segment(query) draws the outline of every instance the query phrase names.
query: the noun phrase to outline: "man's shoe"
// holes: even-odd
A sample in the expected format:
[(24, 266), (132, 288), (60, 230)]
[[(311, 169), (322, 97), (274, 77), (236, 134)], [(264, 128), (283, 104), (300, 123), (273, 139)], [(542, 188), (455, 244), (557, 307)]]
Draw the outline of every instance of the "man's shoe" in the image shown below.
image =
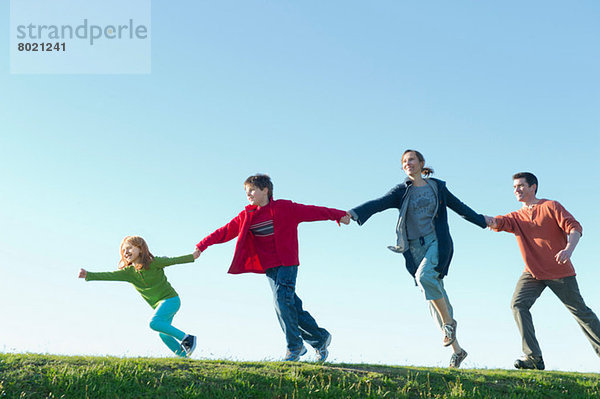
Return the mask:
[(300, 357), (307, 353), (307, 350), (304, 346), (304, 345), (300, 348), (292, 351), (288, 350), (284, 359), (284, 361), (292, 361), (296, 362), (300, 360)]
[(443, 344), (445, 346), (449, 346), (453, 343), (455, 342), (456, 338), (457, 320), (453, 320), (453, 322), (449, 324), (445, 324), (441, 327), (444, 333)]
[(317, 355), (317, 362), (324, 362), (327, 358), (329, 353), (327, 349), (331, 342), (332, 336), (329, 332), (328, 336), (324, 343), (321, 347), (317, 348), (315, 348)]
[(196, 345), (196, 337), (192, 335), (187, 334), (181, 342), (181, 346), (184, 350), (186, 354), (187, 357), (190, 357), (195, 349)]
[(463, 360), (467, 357), (468, 353), (463, 349), (458, 353), (453, 353), (453, 354), (451, 358), (449, 367), (452, 368), (459, 368)]
[(543, 357), (525, 356), (522, 358), (516, 360), (514, 364), (515, 368), (519, 369), (523, 369), (544, 370), (545, 368), (544, 362), (542, 358)]

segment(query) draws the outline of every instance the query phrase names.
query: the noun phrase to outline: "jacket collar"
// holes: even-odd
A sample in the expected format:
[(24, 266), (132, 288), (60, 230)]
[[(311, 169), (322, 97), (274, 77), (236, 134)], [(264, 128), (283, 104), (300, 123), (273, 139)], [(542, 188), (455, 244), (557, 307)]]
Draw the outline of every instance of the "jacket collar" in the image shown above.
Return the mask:
[[(257, 205), (247, 205), (245, 208), (245, 210), (249, 212), (257, 209), (260, 207)], [(274, 202), (276, 200), (271, 199), (267, 205), (264, 206), (268, 206)]]

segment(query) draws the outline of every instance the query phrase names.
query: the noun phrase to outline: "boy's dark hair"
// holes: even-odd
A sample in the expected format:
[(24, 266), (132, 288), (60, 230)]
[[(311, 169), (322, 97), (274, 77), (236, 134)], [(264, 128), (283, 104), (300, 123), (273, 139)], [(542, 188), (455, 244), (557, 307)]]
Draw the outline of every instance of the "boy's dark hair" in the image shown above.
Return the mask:
[(538, 187), (538, 181), (537, 177), (533, 174), (529, 172), (520, 172), (513, 175), (513, 180), (524, 178), (529, 186), (531, 186), (535, 183), (536, 187), (535, 193), (537, 194)]
[(273, 184), (269, 176), (265, 174), (257, 174), (249, 177), (244, 181), (244, 186), (248, 185), (252, 185), (260, 190), (267, 188), (268, 190), (268, 196), (269, 200), (272, 200), (273, 194)]

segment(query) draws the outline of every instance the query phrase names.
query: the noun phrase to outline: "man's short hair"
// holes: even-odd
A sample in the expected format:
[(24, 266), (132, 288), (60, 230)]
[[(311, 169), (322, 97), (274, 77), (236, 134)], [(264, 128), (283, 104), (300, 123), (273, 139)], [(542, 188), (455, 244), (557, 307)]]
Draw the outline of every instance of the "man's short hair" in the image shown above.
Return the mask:
[(272, 200), (273, 194), (273, 186), (272, 182), (270, 178), (267, 174), (257, 174), (248, 177), (244, 182), (244, 186), (248, 185), (252, 185), (260, 190), (267, 188), (268, 190), (268, 196), (269, 200)]
[(537, 177), (533, 174), (529, 172), (520, 172), (513, 175), (513, 180), (524, 178), (529, 186), (531, 186), (535, 183), (536, 187), (535, 193), (537, 194), (537, 191), (539, 186)]

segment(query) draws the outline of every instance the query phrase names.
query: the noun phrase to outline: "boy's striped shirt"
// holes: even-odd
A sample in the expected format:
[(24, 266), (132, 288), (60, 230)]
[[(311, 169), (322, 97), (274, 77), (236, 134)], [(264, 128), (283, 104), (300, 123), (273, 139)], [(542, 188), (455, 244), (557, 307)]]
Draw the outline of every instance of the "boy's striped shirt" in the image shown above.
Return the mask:
[(257, 237), (265, 237), (270, 236), (274, 234), (273, 220), (271, 219), (272, 220), (268, 220), (254, 224), (250, 226), (250, 231)]

